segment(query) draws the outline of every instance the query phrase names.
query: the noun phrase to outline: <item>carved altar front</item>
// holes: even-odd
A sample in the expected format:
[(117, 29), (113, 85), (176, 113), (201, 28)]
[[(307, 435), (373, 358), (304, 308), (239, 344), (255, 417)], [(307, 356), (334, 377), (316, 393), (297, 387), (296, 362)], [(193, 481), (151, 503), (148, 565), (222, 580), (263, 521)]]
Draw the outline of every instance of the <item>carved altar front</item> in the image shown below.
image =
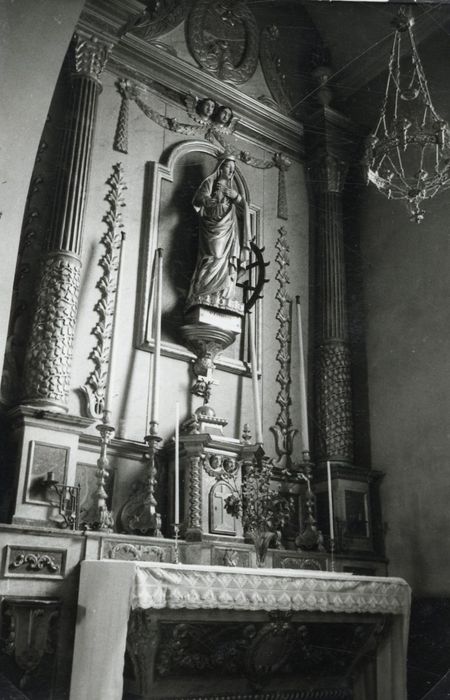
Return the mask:
[[(224, 697), (250, 697), (263, 692), (268, 697), (304, 699), (313, 697), (364, 700), (401, 700), (406, 698), (405, 670), (410, 594), (408, 584), (397, 578), (365, 577), (329, 572), (248, 569), (212, 566), (106, 561), (87, 561), (82, 564), (77, 628), (70, 700), (84, 700), (88, 697), (104, 700), (122, 700), (125, 651), (135, 672), (129, 697), (145, 698)], [(366, 683), (369, 676), (377, 682)]]

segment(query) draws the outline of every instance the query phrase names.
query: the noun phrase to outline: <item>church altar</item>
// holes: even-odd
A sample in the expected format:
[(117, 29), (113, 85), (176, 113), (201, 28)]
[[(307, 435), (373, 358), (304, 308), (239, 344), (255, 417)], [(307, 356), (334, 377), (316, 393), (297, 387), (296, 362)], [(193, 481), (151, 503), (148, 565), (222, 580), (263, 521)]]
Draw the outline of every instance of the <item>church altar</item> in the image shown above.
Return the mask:
[[(362, 621), (368, 616), (389, 615), (390, 619), (386, 634), (378, 640), (372, 660), (359, 671), (353, 688), (354, 700), (406, 700), (406, 658), (410, 600), (410, 589), (406, 582), (398, 578), (356, 576), (342, 573), (294, 570), (260, 569), (104, 560), (82, 562), (70, 700), (84, 700), (89, 697), (98, 700), (121, 700), (123, 691), (123, 672), (129, 620), (134, 611), (144, 610), (165, 611), (172, 614), (190, 611), (190, 620), (196, 619), (194, 614), (214, 616), (214, 611), (230, 611), (226, 614), (248, 619), (249, 614), (277, 611), (281, 614), (313, 613), (328, 621), (354, 620), (355, 616)], [(367, 680), (376, 678), (376, 691), (373, 683)]]

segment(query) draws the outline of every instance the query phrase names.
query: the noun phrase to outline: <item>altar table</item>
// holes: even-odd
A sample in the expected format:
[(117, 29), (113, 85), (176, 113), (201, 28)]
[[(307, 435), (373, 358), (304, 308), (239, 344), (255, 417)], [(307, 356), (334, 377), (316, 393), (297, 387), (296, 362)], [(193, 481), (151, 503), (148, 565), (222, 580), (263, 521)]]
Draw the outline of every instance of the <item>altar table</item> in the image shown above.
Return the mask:
[(81, 569), (78, 608), (70, 700), (121, 700), (123, 692), (123, 673), (128, 621), (131, 609), (162, 609), (268, 611), (339, 613), (388, 614), (393, 616), (389, 636), (380, 643), (376, 652), (376, 664), (358, 679), (354, 688), (354, 700), (406, 700), (406, 658), (410, 603), (410, 589), (406, 582), (398, 578), (359, 576), (342, 573), (294, 570), (234, 568), (230, 567), (100, 560), (82, 562)]

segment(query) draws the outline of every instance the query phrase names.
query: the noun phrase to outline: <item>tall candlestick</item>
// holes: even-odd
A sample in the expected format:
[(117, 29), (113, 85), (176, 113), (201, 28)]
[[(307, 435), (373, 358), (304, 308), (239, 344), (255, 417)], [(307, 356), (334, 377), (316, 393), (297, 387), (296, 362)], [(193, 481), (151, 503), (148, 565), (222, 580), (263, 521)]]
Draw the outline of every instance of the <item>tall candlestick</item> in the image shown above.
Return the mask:
[(155, 316), (155, 339), (152, 372), (150, 410), (150, 419), (149, 432), (152, 436), (158, 433), (159, 415), (159, 370), (161, 346), (161, 326), (162, 304), (162, 269), (163, 259), (162, 255), (163, 251), (161, 247), (156, 250), (157, 262), (156, 270), (157, 278), (157, 284)]
[(123, 253), (125, 237), (125, 233), (122, 231), (116, 281), (116, 285), (114, 303), (114, 311), (112, 319), (111, 338), (110, 344), (109, 359), (107, 377), (107, 386), (104, 410), (104, 422), (109, 422), (111, 413), (114, 383), (114, 373), (116, 356), (115, 349), (117, 329), (117, 320), (119, 313), (119, 303), (120, 299), (119, 295), (121, 276), (123, 268)]
[(261, 414), (261, 408), (259, 394), (258, 373), (258, 369), (256, 355), (255, 339), (254, 316), (252, 313), (248, 312), (249, 332), (250, 348), (252, 375), (252, 384), (255, 421), (256, 443), (263, 445), (262, 419)]
[(180, 403), (176, 401), (175, 424), (175, 455), (174, 478), (174, 488), (175, 492), (174, 505), (174, 517), (175, 525), (179, 525), (180, 520), (179, 517), (179, 433), (180, 411)]
[(309, 453), (309, 441), (308, 420), (307, 405), (306, 382), (306, 378), (304, 354), (303, 342), (302, 319), (300, 298), (297, 294), (296, 299), (298, 326), (299, 365), (299, 377), (300, 399), (300, 430), (302, 446), (302, 451)]
[(334, 544), (334, 523), (333, 500), (332, 488), (331, 473), (331, 468), (330, 461), (326, 461), (327, 469), (328, 492), (329, 510), (329, 517), (330, 535), (330, 539)]

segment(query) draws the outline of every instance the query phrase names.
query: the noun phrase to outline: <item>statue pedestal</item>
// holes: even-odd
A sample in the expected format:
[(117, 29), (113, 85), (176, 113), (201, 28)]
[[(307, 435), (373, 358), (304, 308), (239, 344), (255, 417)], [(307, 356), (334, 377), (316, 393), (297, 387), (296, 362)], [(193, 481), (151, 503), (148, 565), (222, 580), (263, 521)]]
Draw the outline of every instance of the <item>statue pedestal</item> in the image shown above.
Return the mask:
[(204, 397), (209, 401), (210, 387), (213, 383), (212, 376), (215, 366), (214, 361), (217, 355), (231, 345), (241, 331), (242, 320), (239, 314), (201, 305), (192, 308), (186, 315), (186, 320), (190, 322), (181, 328), (186, 347), (196, 355), (196, 360), (193, 369), (196, 380), (191, 390), (194, 394)]

